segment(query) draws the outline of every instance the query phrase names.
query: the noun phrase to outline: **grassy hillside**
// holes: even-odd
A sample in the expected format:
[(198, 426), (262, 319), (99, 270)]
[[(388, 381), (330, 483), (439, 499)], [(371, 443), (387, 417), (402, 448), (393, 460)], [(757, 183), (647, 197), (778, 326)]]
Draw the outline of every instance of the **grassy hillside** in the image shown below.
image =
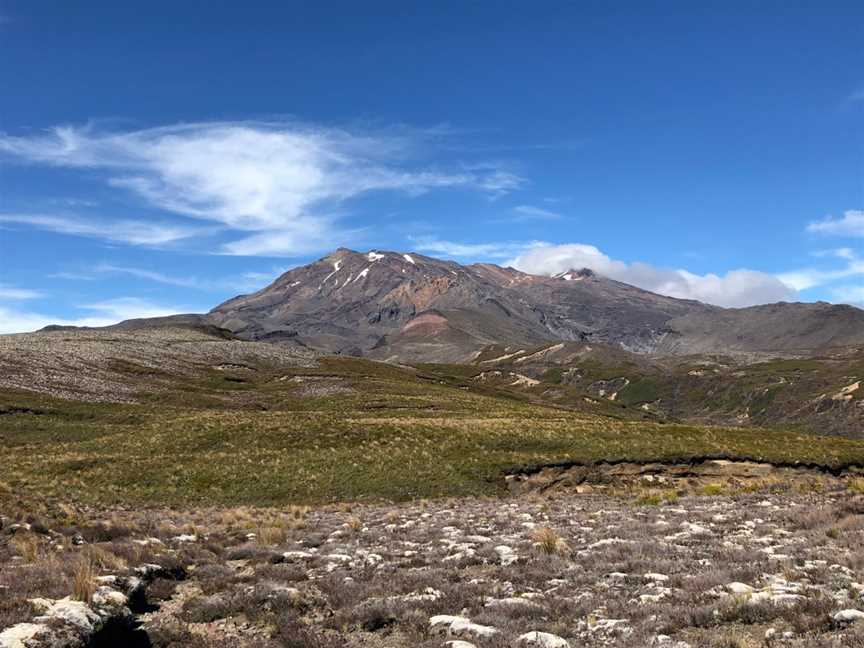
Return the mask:
[[(525, 349), (490, 347), (469, 366), (462, 366), (457, 373), (468, 383), (498, 371), (499, 377), (493, 380), (484, 377), (483, 383), (518, 391), (534, 400), (597, 413), (611, 413), (618, 417), (687, 422), (703, 424), (791, 427), (813, 433), (864, 439), (864, 350), (857, 348), (837, 348), (806, 358), (698, 356), (647, 357), (595, 344), (561, 343)], [(519, 384), (512, 378), (516, 374), (539, 380), (539, 384)], [(447, 374), (455, 373), (451, 368), (432, 369)]]
[(864, 442), (769, 430), (686, 426), (612, 418), (536, 405), (480, 385), (476, 389), (454, 383), (434, 373), (348, 358), (325, 358), (293, 367), (269, 357), (253, 362), (217, 365), (187, 362), (181, 370), (149, 368), (127, 361), (113, 364), (113, 380), (140, 387), (138, 392), (127, 391), (128, 403), (74, 401), (7, 387), (0, 392), (0, 462), (4, 467), (0, 488), (92, 503), (161, 504), (260, 504), (453, 496), (502, 492), (504, 471), (521, 465), (609, 459), (659, 460), (711, 455), (752, 457), (774, 461), (815, 463), (830, 466), (864, 462)]

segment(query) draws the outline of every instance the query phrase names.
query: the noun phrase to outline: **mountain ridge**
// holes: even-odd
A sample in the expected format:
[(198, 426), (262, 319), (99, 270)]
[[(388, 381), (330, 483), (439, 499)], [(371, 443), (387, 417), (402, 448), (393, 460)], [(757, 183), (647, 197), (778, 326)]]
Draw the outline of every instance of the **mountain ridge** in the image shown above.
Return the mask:
[(290, 269), (258, 291), (226, 300), (205, 314), (190, 314), (123, 322), (115, 326), (122, 329), (179, 324), (223, 328), (238, 338), (306, 347), (324, 352), (397, 362), (467, 362), (487, 345), (538, 345), (553, 342), (578, 342), (600, 344), (640, 354), (660, 356), (712, 353), (743, 354), (804, 354), (824, 348), (864, 345), (864, 310), (843, 304), (784, 302), (740, 308), (728, 308), (657, 294), (604, 276), (589, 268), (571, 269), (553, 276), (534, 275), (489, 263), (461, 264), (412, 252), (372, 250), (363, 252), (341, 248), (309, 264)]
[(536, 344), (558, 341), (596, 342), (639, 353), (666, 355), (719, 352), (788, 352), (864, 343), (864, 311), (849, 306), (820, 303), (781, 303), (732, 309), (660, 295), (605, 277), (588, 268), (572, 269), (551, 277), (534, 275), (489, 263), (460, 264), (411, 252), (371, 250), (365, 253), (341, 248), (310, 264), (292, 269), (259, 291), (224, 302), (207, 313), (207, 320), (245, 339), (290, 340), (325, 351), (397, 361), (463, 361), (488, 344)]

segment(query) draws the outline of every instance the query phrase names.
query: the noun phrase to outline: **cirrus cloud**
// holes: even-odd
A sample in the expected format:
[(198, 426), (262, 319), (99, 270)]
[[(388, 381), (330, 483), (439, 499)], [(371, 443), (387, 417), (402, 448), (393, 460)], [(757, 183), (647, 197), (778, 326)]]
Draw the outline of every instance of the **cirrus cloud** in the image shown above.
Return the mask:
[(300, 253), (327, 247), (334, 238), (347, 238), (337, 222), (347, 200), (370, 192), (393, 191), (415, 196), (440, 188), (463, 188), (478, 191), (494, 198), (516, 190), (525, 183), (523, 178), (494, 164), (441, 170), (412, 163), (411, 156), (418, 140), (405, 133), (372, 135), (282, 122), (246, 122), (203, 122), (120, 132), (106, 132), (93, 127), (62, 126), (37, 136), (0, 135), (0, 152), (16, 159), (49, 166), (97, 170), (107, 174), (106, 183), (138, 197), (144, 205), (187, 218), (214, 221), (230, 230), (251, 233), (224, 246), (222, 252), (246, 255)]

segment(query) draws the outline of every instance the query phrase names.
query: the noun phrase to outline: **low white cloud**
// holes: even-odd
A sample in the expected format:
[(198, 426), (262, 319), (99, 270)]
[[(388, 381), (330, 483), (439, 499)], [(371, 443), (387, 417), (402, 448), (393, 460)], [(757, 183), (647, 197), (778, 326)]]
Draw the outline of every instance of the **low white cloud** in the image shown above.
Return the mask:
[(7, 223), (25, 225), (38, 229), (64, 234), (80, 236), (133, 245), (148, 246), (161, 246), (192, 237), (206, 234), (212, 231), (201, 227), (193, 227), (176, 224), (134, 220), (91, 220), (75, 217), (38, 214), (16, 214), (0, 213), (0, 223)]
[(727, 307), (739, 307), (772, 302), (794, 300), (797, 296), (796, 289), (773, 275), (748, 269), (736, 269), (721, 275), (710, 273), (702, 275), (679, 269), (663, 268), (640, 262), (629, 263), (611, 258), (595, 246), (581, 243), (555, 244), (540, 241), (524, 242), (463, 243), (428, 237), (416, 237), (408, 239), (416, 250), (459, 259), (490, 259), (530, 274), (551, 276), (572, 269), (589, 268), (604, 276), (657, 293), (683, 299), (692, 299)]
[(589, 268), (602, 275), (657, 293), (683, 299), (693, 299), (725, 307), (738, 307), (794, 299), (796, 291), (772, 275), (747, 269), (734, 270), (721, 275), (711, 273), (700, 275), (685, 270), (660, 268), (641, 262), (629, 263), (611, 258), (594, 246), (583, 244), (533, 244), (507, 263), (513, 267), (532, 274), (553, 275), (571, 269)]
[(807, 231), (822, 234), (849, 237), (864, 237), (864, 211), (860, 210), (847, 210), (841, 218), (835, 218), (829, 217), (820, 221), (811, 222), (807, 227)]
[(179, 307), (158, 305), (142, 299), (131, 297), (123, 297), (89, 304), (79, 307), (85, 313), (78, 317), (58, 317), (43, 313), (11, 307), (7, 304), (0, 303), (0, 334), (28, 332), (34, 331), (49, 325), (95, 327), (107, 326), (129, 319), (164, 316), (195, 311)]
[[(328, 246), (335, 239), (345, 238), (337, 223), (342, 204), (352, 198), (373, 191), (397, 191), (413, 196), (444, 187), (463, 187), (498, 197), (522, 187), (524, 178), (492, 164), (452, 170), (419, 167), (409, 161), (413, 140), (404, 133), (398, 136), (354, 134), (342, 130), (285, 123), (247, 122), (207, 122), (123, 132), (104, 132), (92, 127), (57, 127), (42, 135), (19, 137), (0, 134), (0, 151), (15, 158), (44, 165), (106, 170), (110, 185), (133, 193), (149, 206), (183, 216), (213, 221), (233, 230), (256, 232), (226, 245), (224, 251), (231, 254), (258, 255), (298, 254)], [(165, 232), (142, 236), (161, 240)], [(59, 230), (60, 225), (43, 223), (43, 227)], [(69, 231), (81, 233), (82, 224)]]

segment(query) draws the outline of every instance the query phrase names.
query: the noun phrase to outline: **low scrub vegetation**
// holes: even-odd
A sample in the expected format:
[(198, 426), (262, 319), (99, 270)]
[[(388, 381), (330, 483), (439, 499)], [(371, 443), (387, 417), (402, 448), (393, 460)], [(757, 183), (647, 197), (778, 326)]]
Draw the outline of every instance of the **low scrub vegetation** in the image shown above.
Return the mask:
[[(504, 472), (522, 466), (606, 460), (667, 461), (705, 456), (743, 457), (776, 462), (839, 466), (864, 463), (864, 442), (773, 430), (707, 427), (627, 421), (541, 406), (515, 399), (439, 384), (407, 369), (360, 360), (324, 359), (314, 367), (247, 370), (246, 383), (214, 383), (209, 369), (196, 380), (165, 384), (177, 389), (146, 393), (138, 404), (121, 405), (69, 401), (22, 392), (0, 392), (0, 404), (15, 412), (4, 416), (4, 442), (0, 450), (5, 482), (13, 492), (69, 496), (96, 504), (306, 504), (339, 501), (501, 494)], [(339, 382), (347, 391), (298, 396), (297, 390), (321, 378)], [(304, 524), (300, 510), (289, 524)], [(263, 527), (262, 534), (280, 534), (279, 530)]]

